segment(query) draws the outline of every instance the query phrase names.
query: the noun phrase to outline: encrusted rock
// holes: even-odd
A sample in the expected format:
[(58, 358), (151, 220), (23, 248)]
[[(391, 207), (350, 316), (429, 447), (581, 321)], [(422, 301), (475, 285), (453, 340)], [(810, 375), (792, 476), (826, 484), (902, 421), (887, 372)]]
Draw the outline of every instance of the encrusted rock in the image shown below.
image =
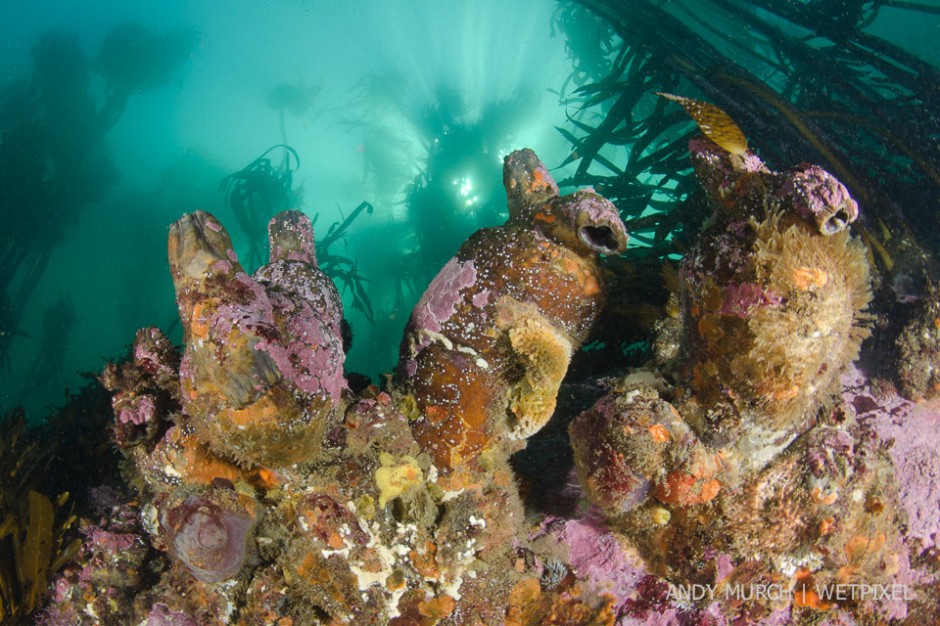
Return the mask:
[(557, 393), (573, 352), (581, 345), (605, 302), (605, 287), (597, 262), (598, 254), (617, 254), (625, 249), (627, 237), (615, 206), (589, 189), (561, 197), (553, 179), (532, 151), (523, 149), (508, 156), (503, 167), (510, 217), (504, 226), (483, 229), (471, 236), (434, 279), (412, 313), (402, 344), (397, 377), (403, 388), (414, 395), (420, 414), (413, 423), (416, 439), (441, 468), (454, 468), (475, 458), (486, 448), (511, 440), (522, 440), (538, 431), (553, 414)]

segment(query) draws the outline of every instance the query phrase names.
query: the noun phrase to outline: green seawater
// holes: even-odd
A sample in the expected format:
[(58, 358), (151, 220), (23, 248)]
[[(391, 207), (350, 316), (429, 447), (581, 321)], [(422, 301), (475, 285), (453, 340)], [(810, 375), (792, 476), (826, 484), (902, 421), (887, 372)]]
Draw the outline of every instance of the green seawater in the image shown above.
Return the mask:
[[(632, 234), (629, 258), (678, 259), (684, 239), (705, 216), (669, 219), (695, 188), (682, 147), (695, 125), (676, 107), (669, 110), (654, 90), (720, 102), (774, 167), (785, 168), (801, 160), (825, 161), (826, 153), (787, 118), (795, 110), (868, 191), (866, 229), (882, 242), (911, 236), (926, 269), (936, 266), (935, 220), (940, 187), (940, 97), (924, 80), (939, 63), (940, 14), (934, 2), (747, 2), (711, 0), (623, 0), (604, 2), (406, 0), (166, 2), (141, 3), (38, 0), (0, 5), (0, 372), (0, 413), (22, 403), (35, 419), (76, 390), (107, 361), (123, 357), (138, 328), (153, 325), (182, 340), (166, 258), (166, 227), (186, 211), (208, 210), (226, 224), (241, 259), (252, 271), (265, 256), (264, 225), (274, 209), (295, 207), (314, 217), (318, 239), (368, 202), (328, 251), (347, 280), (337, 276), (354, 339), (346, 367), (377, 381), (395, 366), (402, 331), (414, 304), (435, 274), (470, 233), (506, 220), (501, 158), (517, 147), (533, 147), (561, 184), (594, 185), (617, 201)], [(234, 208), (221, 183), (262, 157), (281, 189), (250, 187), (248, 218)], [(899, 301), (925, 279), (913, 269), (884, 277), (896, 282)], [(751, 79), (747, 88), (725, 76)], [(633, 334), (623, 344), (643, 346)], [(772, 106), (774, 96), (790, 106)]]

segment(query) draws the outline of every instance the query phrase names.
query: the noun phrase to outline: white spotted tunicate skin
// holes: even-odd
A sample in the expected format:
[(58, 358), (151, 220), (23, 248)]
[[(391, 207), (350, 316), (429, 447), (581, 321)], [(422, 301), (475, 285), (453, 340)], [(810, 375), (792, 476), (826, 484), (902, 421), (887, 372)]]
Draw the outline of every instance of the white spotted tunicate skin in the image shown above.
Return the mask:
[(471, 236), (433, 280), (412, 313), (402, 344), (397, 377), (403, 388), (413, 394), (422, 415), (412, 424), (416, 438), (442, 468), (452, 468), (473, 459), (485, 449), (509, 440), (523, 440), (543, 427), (554, 411), (557, 393), (573, 352), (581, 345), (604, 303), (605, 291), (597, 260), (599, 254), (617, 254), (626, 247), (626, 235), (615, 206), (589, 189), (559, 197), (556, 184), (533, 152), (524, 149), (506, 157), (504, 175), (510, 219), (502, 226), (484, 229)]

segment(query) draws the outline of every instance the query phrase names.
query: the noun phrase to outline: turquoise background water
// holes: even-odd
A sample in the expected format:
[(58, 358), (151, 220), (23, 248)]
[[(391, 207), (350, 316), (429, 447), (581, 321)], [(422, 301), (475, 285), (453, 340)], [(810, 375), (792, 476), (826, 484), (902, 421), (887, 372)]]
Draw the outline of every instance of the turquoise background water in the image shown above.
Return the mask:
[[(355, 339), (346, 367), (377, 377), (394, 366), (401, 333), (412, 306), (432, 276), (468, 233), (502, 220), (501, 156), (518, 147), (531, 146), (551, 168), (561, 163), (572, 149), (555, 127), (572, 129), (564, 89), (573, 69), (564, 34), (552, 27), (558, 3), (547, 0), (260, 1), (192, 2), (3, 2), (0, 10), (0, 90), (8, 90), (33, 73), (30, 50), (46, 30), (76, 32), (81, 48), (92, 58), (109, 31), (121, 22), (136, 21), (157, 35), (188, 26), (198, 30), (198, 46), (162, 86), (131, 95), (125, 110), (103, 140), (121, 177), (99, 201), (64, 208), (74, 214), (26, 303), (14, 304), (22, 333), (10, 342), (9, 368), (0, 372), (0, 411), (23, 402), (33, 417), (63, 400), (63, 390), (84, 385), (83, 373), (99, 371), (105, 359), (121, 357), (137, 328), (157, 324), (178, 341), (180, 334), (166, 260), (166, 227), (183, 213), (201, 209), (216, 213), (226, 224), (242, 256), (249, 242), (225, 203), (218, 181), (242, 168), (275, 143), (288, 142), (301, 157), (293, 182), (303, 188), (302, 210), (315, 217), (318, 236), (365, 200), (375, 206), (372, 215), (362, 214), (333, 251), (356, 261), (374, 311), (372, 322), (352, 306), (352, 291), (343, 294)], [(884, 8), (869, 30), (938, 65), (940, 22)], [(450, 197), (419, 210), (406, 202), (408, 190), (436, 162), (437, 189)], [(75, 323), (61, 316), (58, 340), (43, 342), (43, 315), (63, 298), (70, 300)], [(268, 103), (278, 85), (291, 85), (306, 100), (282, 115)], [(88, 93), (103, 100), (105, 83), (93, 74)], [(694, 11), (696, 2), (678, 3)], [(561, 179), (567, 170), (552, 170)]]

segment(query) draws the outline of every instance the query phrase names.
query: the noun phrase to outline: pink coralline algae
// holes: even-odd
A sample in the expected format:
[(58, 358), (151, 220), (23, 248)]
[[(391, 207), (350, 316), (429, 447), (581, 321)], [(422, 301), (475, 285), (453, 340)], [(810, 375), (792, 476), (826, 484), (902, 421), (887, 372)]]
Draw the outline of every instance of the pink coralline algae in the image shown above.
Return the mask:
[(780, 305), (783, 301), (780, 296), (770, 293), (753, 283), (727, 285), (723, 290), (723, 306), (717, 311), (722, 315), (733, 315), (743, 319), (748, 317), (752, 308)]
[(126, 424), (131, 424), (137, 426), (143, 425), (154, 417), (155, 411), (154, 398), (148, 395), (144, 395), (137, 397), (124, 399), (119, 397), (114, 403), (119, 422)]
[(616, 597), (615, 610), (620, 611), (639, 583), (646, 575), (641, 559), (636, 555), (630, 556), (626, 554), (617, 535), (610, 532), (599, 520), (588, 518), (555, 522), (557, 528), (552, 531), (560, 542), (569, 547), (568, 563), (571, 569), (578, 577), (595, 586), (596, 591), (611, 593)]
[(876, 396), (866, 384), (864, 376), (853, 366), (843, 377), (843, 399), (855, 414), (858, 421), (880, 445), (886, 447), (897, 477), (897, 486), (901, 493), (900, 500), (907, 517), (907, 537), (920, 543), (918, 551), (936, 549), (940, 544), (940, 457), (937, 452), (940, 448), (940, 401), (932, 400), (915, 404), (893, 393)]
[(474, 285), (476, 281), (476, 272), (472, 261), (466, 263), (462, 263), (454, 257), (442, 268), (438, 276), (416, 305), (413, 314), (415, 327), (439, 333), (442, 324), (451, 318), (456, 311), (458, 304), (463, 300), (461, 291)]

